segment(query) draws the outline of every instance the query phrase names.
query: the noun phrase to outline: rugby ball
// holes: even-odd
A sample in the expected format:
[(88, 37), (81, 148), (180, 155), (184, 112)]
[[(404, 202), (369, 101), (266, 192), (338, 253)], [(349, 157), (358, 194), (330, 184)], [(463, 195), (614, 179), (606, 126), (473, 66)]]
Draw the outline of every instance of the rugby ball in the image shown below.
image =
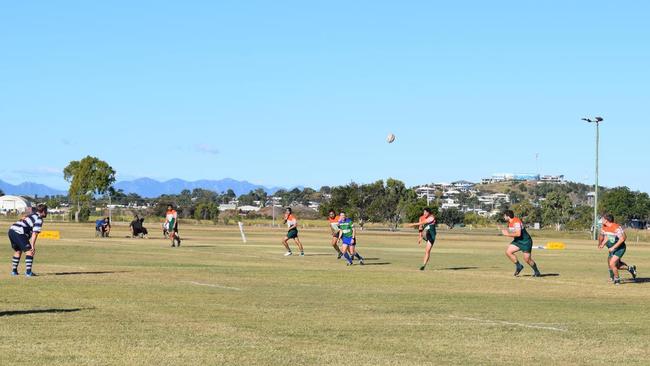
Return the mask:
[(389, 143), (389, 144), (394, 142), (396, 138), (394, 134), (390, 133), (390, 135), (389, 133), (386, 139), (387, 143)]

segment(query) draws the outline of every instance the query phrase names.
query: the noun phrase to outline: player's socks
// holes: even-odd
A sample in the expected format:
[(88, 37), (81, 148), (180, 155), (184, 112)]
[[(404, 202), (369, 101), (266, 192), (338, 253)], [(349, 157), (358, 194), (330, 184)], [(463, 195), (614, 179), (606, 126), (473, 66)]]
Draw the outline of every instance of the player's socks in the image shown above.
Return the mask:
[(532, 270), (533, 268), (534, 273), (534, 277), (538, 277), (541, 276), (540, 270), (539, 272), (537, 265), (536, 264), (536, 263), (531, 266)]
[(524, 268), (523, 264), (522, 266), (518, 261), (515, 264), (515, 271), (514, 276), (518, 276)]
[(637, 273), (636, 266), (634, 265), (630, 266), (628, 268), (629, 273), (632, 275), (633, 279), (635, 279), (636, 281)]
[(422, 265), (420, 268), (420, 271), (424, 271), (426, 267), (426, 265)]
[(349, 254), (350, 253), (345, 252), (344, 255), (344, 257), (347, 261), (349, 266), (350, 265), (353, 263), (352, 259)]
[(33, 260), (33, 256), (27, 256), (25, 257), (26, 275), (31, 275), (32, 273)]
[(12, 273), (17, 273), (17, 270), (19, 265), (20, 257), (17, 257), (13, 256), (12, 259)]
[(614, 273), (610, 268), (609, 272), (611, 281), (614, 281), (615, 277), (614, 279)]

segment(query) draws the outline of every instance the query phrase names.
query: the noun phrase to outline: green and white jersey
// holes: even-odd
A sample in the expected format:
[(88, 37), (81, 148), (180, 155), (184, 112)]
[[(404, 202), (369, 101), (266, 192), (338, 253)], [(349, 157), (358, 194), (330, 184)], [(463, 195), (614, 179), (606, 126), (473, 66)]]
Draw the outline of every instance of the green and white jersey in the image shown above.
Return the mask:
[(339, 221), (338, 226), (342, 233), (342, 237), (350, 238), (353, 237), (353, 233), (354, 225), (351, 219), (350, 218), (346, 218), (346, 219)]

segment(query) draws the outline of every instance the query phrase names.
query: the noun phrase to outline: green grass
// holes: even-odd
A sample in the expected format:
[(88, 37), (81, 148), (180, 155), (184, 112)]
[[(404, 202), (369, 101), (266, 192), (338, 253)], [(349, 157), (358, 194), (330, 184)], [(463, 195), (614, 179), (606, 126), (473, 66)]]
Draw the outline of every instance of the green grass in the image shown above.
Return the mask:
[[(11, 251), (5, 238), (2, 252), (7, 270), (0, 273), (2, 288), (0, 299), (0, 365), (325, 365), (558, 364), (563, 365), (624, 363), (630, 365), (647, 365), (650, 358), (650, 243), (630, 243), (625, 260), (638, 265), (642, 282), (613, 286), (607, 282), (606, 255), (587, 240), (568, 237), (566, 251), (535, 251), (541, 271), (555, 276), (533, 279), (527, 267), (522, 278), (512, 278), (513, 267), (502, 253), (508, 241), (490, 231), (441, 231), (428, 270), (419, 272), (423, 248), (417, 247), (415, 233), (364, 232), (359, 235), (359, 249), (371, 265), (347, 267), (335, 258), (326, 229), (300, 231), (308, 256), (284, 258), (280, 240), (285, 231), (248, 227), (248, 244), (242, 244), (236, 227), (182, 226), (183, 247), (175, 249), (161, 239), (139, 240), (125, 238), (127, 226), (115, 226), (113, 239), (94, 239), (93, 225), (49, 224), (46, 229), (61, 229), (62, 241), (40, 241), (34, 267), (41, 276), (34, 278), (13, 278), (8, 275)], [(534, 233), (537, 245), (550, 240)]]

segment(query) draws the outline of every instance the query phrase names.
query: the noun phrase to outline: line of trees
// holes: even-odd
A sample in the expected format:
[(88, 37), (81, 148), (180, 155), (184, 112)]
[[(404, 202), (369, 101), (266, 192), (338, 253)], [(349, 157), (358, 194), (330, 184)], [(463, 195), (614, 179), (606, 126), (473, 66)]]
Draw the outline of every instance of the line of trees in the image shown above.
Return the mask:
[[(109, 196), (113, 204), (146, 206), (151, 207), (146, 214), (163, 217), (168, 203), (176, 204), (180, 217), (217, 222), (220, 216), (219, 205), (238, 199), (239, 205), (252, 205), (267, 206), (273, 204), (272, 197), (261, 188), (238, 197), (232, 190), (220, 193), (203, 189), (185, 190), (176, 195), (163, 195), (154, 199), (147, 199), (133, 193), (126, 194), (113, 188), (116, 171), (107, 163), (90, 155), (78, 161), (72, 161), (64, 170), (64, 177), (70, 184), (67, 197), (48, 197), (48, 206), (55, 207), (64, 201), (74, 208), (73, 214), (76, 221), (87, 221), (92, 206), (100, 207), (106, 204)], [(386, 223), (393, 227), (405, 222), (415, 222), (427, 205), (425, 198), (418, 199), (414, 189), (406, 187), (403, 182), (391, 178), (367, 184), (351, 183), (336, 187), (324, 186), (317, 191), (311, 188), (280, 190), (273, 195), (275, 201), (283, 206), (298, 205), (308, 205), (314, 201), (320, 204), (320, 216), (325, 217), (330, 209), (344, 211), (356, 220), (378, 223)], [(559, 229), (580, 230), (589, 229), (593, 222), (593, 207), (588, 206), (586, 200), (589, 186), (577, 183), (528, 185), (516, 182), (505, 190), (511, 202), (500, 201), (492, 207), (500, 210), (511, 209), (528, 224), (539, 223), (543, 226)], [(625, 186), (609, 189), (604, 188), (598, 211), (612, 213), (618, 222), (627, 223), (633, 220), (650, 221), (650, 196), (646, 193), (632, 191)], [(439, 222), (452, 227), (459, 224), (474, 225), (488, 225), (501, 219), (499, 214), (494, 217), (483, 217), (472, 211), (466, 212), (455, 208), (440, 209), (442, 194), (428, 205), (435, 211)], [(477, 195), (462, 193), (456, 197), (462, 207), (480, 207)]]

